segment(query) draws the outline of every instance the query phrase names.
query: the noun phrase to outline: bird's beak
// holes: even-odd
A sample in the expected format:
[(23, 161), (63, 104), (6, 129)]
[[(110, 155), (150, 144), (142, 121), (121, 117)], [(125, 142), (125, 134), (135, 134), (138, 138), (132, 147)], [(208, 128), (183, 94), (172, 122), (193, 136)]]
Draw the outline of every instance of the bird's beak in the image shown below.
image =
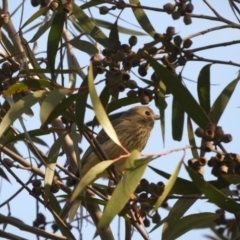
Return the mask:
[(155, 115), (154, 118), (154, 120), (158, 120), (162, 118), (158, 115)]

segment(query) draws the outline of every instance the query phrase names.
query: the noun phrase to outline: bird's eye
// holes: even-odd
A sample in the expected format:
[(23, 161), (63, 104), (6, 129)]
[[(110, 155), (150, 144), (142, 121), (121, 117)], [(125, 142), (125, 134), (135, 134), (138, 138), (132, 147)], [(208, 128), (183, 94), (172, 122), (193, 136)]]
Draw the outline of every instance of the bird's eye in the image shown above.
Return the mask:
[(152, 114), (148, 111), (145, 111), (145, 114), (149, 116), (150, 115)]

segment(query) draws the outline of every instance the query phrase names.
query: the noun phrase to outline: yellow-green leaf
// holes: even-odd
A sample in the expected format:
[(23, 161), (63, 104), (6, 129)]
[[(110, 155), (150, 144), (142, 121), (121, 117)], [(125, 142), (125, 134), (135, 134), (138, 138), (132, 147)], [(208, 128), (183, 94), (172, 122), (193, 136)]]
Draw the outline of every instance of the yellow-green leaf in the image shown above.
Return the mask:
[(92, 63), (90, 63), (88, 75), (88, 83), (90, 96), (92, 103), (94, 111), (99, 122), (106, 133), (117, 145), (121, 146), (121, 144), (111, 123), (103, 107), (97, 94), (97, 92), (94, 84), (94, 80), (92, 67)]

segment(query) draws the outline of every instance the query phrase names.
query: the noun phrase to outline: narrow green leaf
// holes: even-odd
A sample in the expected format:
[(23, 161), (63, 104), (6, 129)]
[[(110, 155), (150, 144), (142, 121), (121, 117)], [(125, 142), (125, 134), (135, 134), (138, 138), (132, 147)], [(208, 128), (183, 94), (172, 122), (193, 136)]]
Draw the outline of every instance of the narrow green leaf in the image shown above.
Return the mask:
[(12, 85), (6, 90), (4, 91), (3, 95), (6, 96), (17, 93), (18, 92), (26, 91), (31, 89), (32, 90), (37, 90), (54, 87), (61, 87), (56, 84), (54, 84), (51, 82), (46, 80), (36, 79), (32, 79), (30, 80), (26, 80), (19, 82), (16, 83)]
[(109, 88), (108, 86), (105, 86), (102, 91), (99, 97), (104, 108), (107, 109), (108, 103), (110, 99)]
[(81, 51), (88, 53), (90, 55), (94, 55), (94, 54), (98, 53), (98, 49), (91, 43), (88, 41), (77, 39), (73, 39), (68, 42), (68, 43), (72, 45), (74, 47)]
[[(118, 25), (118, 32), (121, 33), (127, 34), (130, 35), (145, 36), (148, 34), (139, 31), (133, 30), (130, 28), (126, 28), (120, 25)], [(106, 21), (102, 19), (98, 19), (94, 18), (94, 20), (100, 28), (101, 27), (108, 29), (112, 29), (113, 23), (112, 23), (108, 21)], [(128, 26), (139, 27), (140, 29), (140, 27), (133, 24), (130, 23), (132, 22), (125, 21), (126, 22)], [(124, 21), (125, 20), (121, 18), (120, 18), (119, 19)]]
[(184, 120), (184, 112), (178, 102), (176, 98), (177, 97), (173, 97), (172, 106), (172, 133), (173, 139), (177, 141), (181, 141), (183, 132)]
[(205, 212), (206, 213), (200, 213), (189, 215), (180, 219), (179, 220), (173, 227), (172, 225), (170, 229), (169, 227), (167, 232), (163, 232), (162, 237), (163, 240), (174, 240), (176, 239), (187, 232), (195, 228), (198, 228), (203, 226), (207, 227), (208, 226), (212, 223), (218, 218), (219, 218), (219, 215), (217, 214)]
[[(73, 122), (76, 122), (76, 119), (73, 113), (69, 113), (71, 112), (67, 109), (74, 103), (75, 100), (79, 98), (78, 94), (72, 94), (69, 96), (67, 96), (57, 103), (53, 110), (53, 111), (50, 112), (48, 117), (45, 123), (45, 124), (49, 124), (56, 118), (61, 115), (62, 115), (68, 119)], [(61, 98), (61, 96), (58, 97)]]
[(38, 40), (47, 30), (51, 27), (54, 16), (52, 17), (51, 18), (51, 19), (46, 22), (42, 25), (41, 25), (37, 31), (29, 42), (34, 42)]
[(48, 144), (40, 138), (36, 137), (32, 137), (31, 139), (33, 143), (36, 143), (43, 146), (48, 147)]
[(222, 177), (224, 179), (228, 182), (232, 184), (239, 184), (240, 182), (240, 176), (235, 174), (223, 174)]
[(97, 94), (94, 84), (94, 80), (92, 67), (92, 63), (90, 63), (88, 75), (88, 81), (90, 97), (92, 102), (93, 108), (99, 123), (100, 123), (102, 127), (106, 133), (117, 145), (121, 146), (121, 144), (115, 131), (104, 109)]
[(5, 46), (11, 54), (12, 55), (16, 55), (16, 54), (18, 55), (19, 54), (15, 48), (12, 43), (9, 39), (2, 30), (1, 32), (0, 39), (2, 40)]
[[(137, 20), (141, 26), (143, 30), (145, 30), (149, 35), (153, 37), (156, 32), (148, 18), (144, 10), (140, 8), (132, 8), (132, 10)], [(139, 0), (130, 0), (130, 4), (141, 5)]]
[[(12, 100), (13, 98), (13, 103), (18, 101), (22, 99), (23, 97), (24, 96), (20, 93), (17, 93), (13, 94)], [(31, 108), (26, 108), (24, 112), (24, 114), (25, 114), (30, 117), (30, 118), (34, 116), (34, 113)], [(9, 102), (9, 99), (11, 99), (11, 98), (7, 98)]]
[(44, 180), (44, 202), (45, 206), (47, 204), (49, 199), (50, 191), (53, 181), (56, 163), (59, 156), (60, 148), (61, 150), (62, 143), (66, 135), (67, 134), (63, 134), (55, 141), (50, 149), (47, 160), (47, 164), (46, 169)]
[(116, 20), (112, 26), (110, 30), (109, 37), (109, 38), (112, 42), (117, 41), (119, 40), (118, 25), (118, 18), (116, 18)]
[[(55, 73), (63, 74), (76, 73), (80, 73), (78, 72), (82, 71), (83, 68), (79, 68), (75, 69), (57, 69), (56, 68)], [(23, 70), (19, 73), (23, 74), (28, 73), (51, 73), (51, 70), (49, 69), (29, 69), (26, 71), (27, 70)]]
[(164, 192), (162, 194), (157, 200), (154, 207), (153, 211), (155, 211), (160, 207), (171, 191), (177, 179), (177, 177), (179, 173), (183, 160), (181, 159), (173, 173), (169, 179), (167, 183), (164, 188)]
[(193, 182), (199, 189), (209, 200), (210, 201), (218, 206), (223, 209), (231, 213), (235, 213), (239, 211), (240, 211), (240, 204), (237, 203), (233, 200), (224, 195), (221, 191), (216, 188), (209, 183), (204, 181), (196, 172), (187, 166), (185, 164), (185, 167), (187, 171)]
[(197, 88), (200, 105), (208, 115), (210, 108), (210, 68), (212, 64), (207, 64), (209, 65), (205, 65), (201, 70), (198, 77), (198, 81)]
[(113, 219), (122, 209), (126, 204), (130, 198), (131, 195), (135, 190), (148, 164), (151, 157), (139, 160), (135, 160), (139, 157), (139, 152), (136, 150), (134, 150), (129, 157), (126, 162), (126, 169), (125, 174), (123, 178), (118, 184), (115, 189), (110, 199), (105, 208), (102, 216), (99, 222), (98, 227), (100, 230), (107, 227)]
[[(59, 221), (58, 218), (54, 217), (57, 225), (63, 236), (65, 236), (69, 239), (73, 239), (74, 237), (68, 227), (67, 228), (62, 224), (63, 223)], [(58, 215), (59, 216), (61, 212), (61, 208), (59, 202), (56, 198), (54, 194), (50, 193), (50, 197), (48, 197), (52, 200), (47, 203), (50, 205), (51, 209), (53, 209)]]
[[(40, 129), (32, 130), (28, 131), (28, 135), (33, 139), (38, 136), (48, 135), (48, 134), (56, 132), (56, 129), (54, 128), (50, 128), (46, 129)], [(6, 145), (9, 143), (16, 143), (18, 141), (22, 140), (24, 141), (26, 137), (25, 133), (20, 133), (22, 134), (19, 134), (15, 136), (13, 136), (7, 139), (7, 141), (3, 144)], [(58, 131), (60, 131), (59, 128)], [(65, 131), (64, 129), (63, 131)]]
[(216, 124), (217, 124), (227, 105), (235, 89), (237, 84), (239, 81), (239, 75), (236, 79), (229, 83), (219, 95), (217, 99), (215, 101), (210, 111), (209, 116), (212, 122)]
[[(200, 193), (200, 192), (196, 186), (191, 182), (185, 179), (178, 177), (170, 193), (173, 194), (179, 194), (184, 195), (195, 194)], [(171, 175), (164, 172), (151, 166), (148, 166), (149, 168), (159, 175), (167, 179), (170, 179)]]
[(154, 59), (150, 56), (148, 54), (147, 59), (153, 68), (160, 77), (161, 75), (161, 80), (163, 81), (166, 86), (171, 92), (181, 106), (184, 111), (194, 120), (196, 124), (202, 127), (203, 127), (207, 126), (205, 125), (210, 122), (209, 118), (188, 90), (176, 77), (171, 74), (169, 70), (168, 70), (160, 64)]
[(165, 110), (167, 106), (167, 104), (165, 100), (166, 96), (166, 87), (164, 83), (159, 79), (159, 88), (160, 90), (156, 96), (155, 94), (155, 98), (156, 106), (158, 106), (160, 113), (160, 117), (161, 117), (160, 121), (162, 137), (163, 143), (163, 147), (165, 144)]
[(177, 224), (179, 220), (188, 210), (198, 199), (197, 198), (195, 194), (195, 196), (196, 198), (188, 199), (178, 199), (177, 201), (170, 210), (168, 216), (164, 219), (158, 224), (155, 225), (150, 232), (152, 232), (158, 228), (164, 223), (163, 229), (163, 233), (164, 232), (168, 231)]
[[(189, 144), (192, 146), (197, 146), (195, 141), (195, 137), (193, 129), (191, 120), (189, 116), (187, 118), (187, 126), (188, 134)], [(199, 155), (197, 149), (193, 148), (191, 148), (192, 154), (194, 158), (198, 159), (199, 157)]]
[(82, 9), (75, 4), (73, 4), (73, 13), (76, 18), (77, 18), (79, 26), (83, 31), (84, 32), (88, 34), (97, 42), (106, 47), (107, 47), (111, 46), (111, 42), (101, 30), (96, 26), (95, 22), (86, 15)]
[(74, 205), (74, 202), (78, 197), (84, 190), (88, 185), (94, 182), (94, 180), (95, 180), (100, 177), (103, 172), (115, 162), (112, 160), (105, 160), (107, 161), (102, 161), (91, 168), (81, 179), (74, 189), (72, 194), (64, 206), (61, 213), (61, 217), (64, 219), (65, 219), (73, 205)]
[(0, 125), (0, 136), (2, 136), (9, 126), (14, 123), (14, 121), (20, 117), (25, 112), (27, 108), (29, 108), (38, 102), (45, 96), (46, 92), (42, 90), (38, 91), (37, 91), (24, 97), (17, 102), (13, 104), (9, 110), (5, 115)]
[(101, 2), (92, 0), (90, 1), (85, 3), (80, 6), (80, 7), (82, 10), (93, 7), (94, 6), (98, 6), (96, 5), (103, 4)]
[(77, 130), (77, 126), (76, 123), (73, 123), (71, 127), (71, 132), (70, 136), (71, 136), (73, 142), (74, 150), (76, 156), (78, 167), (78, 172), (80, 173), (79, 176), (81, 176), (81, 168), (82, 170), (80, 155), (79, 145), (78, 144), (80, 140), (79, 141), (80, 136)]
[[(21, 31), (19, 35), (19, 36), (21, 40), (22, 45), (27, 56), (32, 65), (32, 70), (33, 68), (36, 72), (36, 69), (41, 69), (39, 64), (37, 60), (36, 59), (35, 55), (34, 55), (32, 50), (29, 46), (28, 42), (23, 37)], [(40, 74), (36, 74), (38, 75), (40, 79), (47, 79), (47, 77), (42, 73), (38, 73)], [(27, 64), (26, 67), (26, 72), (28, 76), (28, 71), (29, 69)]]
[(45, 122), (48, 122), (48, 119), (50, 115), (54, 110), (55, 112), (55, 108), (59, 103), (66, 95), (70, 93), (70, 90), (66, 89), (54, 89), (53, 91), (49, 93), (49, 94), (44, 100), (41, 105), (40, 114), (40, 118), (41, 122), (43, 125), (47, 123)]
[(124, 98), (118, 99), (115, 101), (109, 103), (108, 105), (107, 112), (109, 113), (116, 110), (122, 108), (120, 107), (129, 106), (131, 104), (139, 103), (140, 101), (138, 96), (136, 97), (130, 98), (126, 97)]
[(55, 65), (55, 59), (57, 54), (59, 42), (60, 42), (62, 35), (63, 28), (65, 20), (65, 16), (66, 14), (63, 9), (62, 7), (59, 7), (53, 19), (51, 28), (48, 36), (47, 47), (47, 54), (48, 64), (50, 69), (52, 73), (54, 73)]
[(6, 180), (10, 183), (10, 181), (6, 174), (2, 168), (1, 166), (0, 169), (0, 177), (5, 179)]
[(78, 126), (79, 131), (82, 133), (83, 133), (84, 125), (84, 121), (86, 108), (88, 95), (89, 95), (88, 84), (88, 77), (86, 77), (82, 83), (79, 90), (78, 94), (79, 96), (76, 101), (76, 110), (75, 115), (77, 120), (76, 122)]
[(36, 12), (22, 25), (21, 29), (22, 29), (26, 26), (33, 22), (33, 21), (37, 19), (43, 15), (45, 15), (45, 14), (49, 9), (49, 7), (44, 7), (42, 8), (41, 8)]

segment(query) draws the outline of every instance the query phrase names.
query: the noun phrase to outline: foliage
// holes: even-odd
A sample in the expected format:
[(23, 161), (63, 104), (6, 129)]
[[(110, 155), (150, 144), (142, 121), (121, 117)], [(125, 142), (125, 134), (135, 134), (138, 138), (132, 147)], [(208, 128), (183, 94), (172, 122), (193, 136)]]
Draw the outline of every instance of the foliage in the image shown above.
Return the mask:
[[(26, 198), (34, 198), (38, 205), (44, 205), (53, 216), (52, 232), (44, 228), (49, 224), (44, 214), (36, 210), (36, 218), (32, 227), (24, 223), (24, 218), (15, 220), (13, 212), (7, 216), (0, 214), (0, 219), (4, 230), (9, 224), (40, 237), (51, 239), (77, 239), (72, 230), (72, 226), (76, 227), (80, 234), (79, 220), (84, 221), (83, 217), (78, 215), (72, 223), (66, 219), (69, 210), (79, 199), (87, 211), (101, 239), (115, 239), (110, 224), (117, 215), (125, 221), (125, 237), (130, 240), (133, 228), (137, 231), (143, 239), (150, 239), (154, 231), (161, 231), (162, 239), (175, 239), (193, 229), (210, 228), (215, 236), (205, 236), (212, 239), (239, 239), (238, 229), (240, 206), (238, 202), (238, 191), (232, 192), (227, 188), (234, 183), (237, 190), (240, 177), (240, 155), (228, 152), (222, 144), (232, 142), (232, 135), (225, 132), (219, 122), (237, 86), (239, 75), (229, 81), (212, 104), (211, 97), (211, 70), (213, 64), (229, 65), (239, 67), (240, 63), (215, 58), (209, 59), (199, 55), (204, 50), (210, 50), (224, 46), (228, 47), (238, 45), (240, 40), (203, 45), (195, 49), (193, 38), (216, 31), (235, 28), (239, 29), (239, 1), (233, 0), (228, 1), (237, 22), (225, 18), (206, 0), (202, 1), (213, 15), (194, 14), (194, 0), (181, 0), (165, 4), (161, 7), (141, 5), (138, 0), (131, 0), (127, 3), (121, 0), (116, 1), (94, 0), (82, 3), (70, 0), (49, 1), (31, 0), (31, 6), (41, 6), (23, 23), (21, 19), (20, 28), (12, 21), (12, 17), (19, 11), (24, 15), (24, 0), (13, 13), (9, 12), (7, 0), (3, 0), (0, 10), (1, 37), (0, 42), (1, 67), (0, 71), (1, 95), (1, 120), (0, 127), (1, 165), (0, 174), (4, 184), (9, 184), (10, 178), (21, 184), (21, 188), (10, 198), (5, 200), (0, 206), (11, 205), (11, 201), (22, 191), (28, 191)], [(101, 162), (92, 168), (87, 174), (80, 178), (81, 168), (79, 139), (84, 137), (94, 149), (99, 158), (107, 160), (106, 154), (102, 152), (98, 142), (91, 135), (95, 132), (89, 129), (99, 123), (114, 142), (122, 146), (110, 121), (120, 115), (110, 113), (123, 107), (133, 104), (145, 105), (154, 102), (161, 116), (162, 138), (165, 142), (165, 127), (167, 103), (167, 96), (172, 98), (172, 141), (181, 141), (184, 131), (188, 131), (189, 146), (156, 155), (151, 155), (136, 161), (140, 153), (136, 151), (129, 153), (124, 176), (120, 180), (117, 176), (114, 184), (104, 185), (93, 183), (104, 170), (108, 169), (109, 174), (115, 174), (112, 166), (116, 159)], [(166, 32), (158, 33), (149, 19), (146, 10), (158, 12), (160, 16), (168, 14), (175, 20), (183, 21), (185, 29), (197, 19), (224, 24), (202, 30), (185, 37), (181, 36), (174, 28), (165, 23)], [(155, 157), (163, 157), (179, 150), (186, 152), (191, 150), (192, 158), (186, 162), (185, 154), (171, 175), (159, 169), (149, 166), (158, 176), (168, 179), (167, 183), (159, 182), (153, 183), (154, 179), (143, 179), (145, 169)], [(188, 64), (201, 62), (206, 63), (198, 74), (195, 96), (185, 83), (184, 70)], [(206, 199), (220, 208), (216, 212), (186, 213), (195, 202), (202, 199)], [(132, 15), (140, 25), (141, 31), (132, 30), (129, 22), (125, 23), (121, 16), (125, 10), (132, 10)], [(24, 122), (22, 118), (23, 113), (30, 117), (37, 116), (41, 126), (37, 122), (32, 130)], [(204, 171), (207, 167), (211, 168), (211, 174), (217, 178), (211, 181), (204, 179)], [(96, 115), (92, 122), (85, 123), (85, 114), (92, 109)], [(90, 63), (86, 66), (76, 55), (78, 51), (85, 56), (90, 56)], [(32, 173), (26, 181), (21, 179), (17, 173), (18, 169)], [(19, 239), (12, 233), (0, 230), (0, 236), (12, 239)], [(185, 169), (191, 180), (178, 177), (181, 166)], [(47, 36), (47, 43), (42, 45), (44, 53), (37, 52), (37, 42), (42, 43)], [(168, 214), (163, 220), (160, 216), (161, 208), (169, 209)], [(23, 143), (26, 147), (27, 153), (18, 149), (15, 143)], [(140, 46), (139, 40), (146, 36), (152, 39)], [(94, 17), (91, 12), (98, 8), (101, 19)], [(177, 199), (171, 209), (167, 208), (169, 199)], [(123, 34), (129, 34), (128, 42), (122, 42)], [(233, 218), (226, 219), (225, 212), (233, 213)], [(149, 227), (151, 221), (153, 225), (148, 236), (145, 227)], [(15, 127), (18, 119), (23, 132)], [(67, 159), (67, 165), (60, 162), (60, 157)], [(110, 14), (115, 18), (114, 23), (107, 19)], [(49, 147), (49, 138), (54, 138), (54, 143)], [(201, 139), (200, 147), (195, 143), (199, 141), (196, 137)], [(78, 182), (72, 188), (71, 181)], [(206, 157), (206, 153), (211, 153), (211, 158)]]

